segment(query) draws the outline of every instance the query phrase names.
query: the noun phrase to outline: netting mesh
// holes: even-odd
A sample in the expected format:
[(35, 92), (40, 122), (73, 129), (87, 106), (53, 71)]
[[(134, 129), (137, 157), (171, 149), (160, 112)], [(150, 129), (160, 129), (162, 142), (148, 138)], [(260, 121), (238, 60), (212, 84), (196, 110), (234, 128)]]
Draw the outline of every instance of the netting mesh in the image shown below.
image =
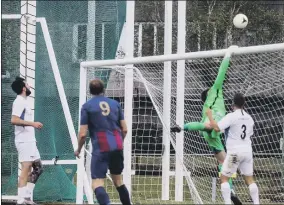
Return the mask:
[(2, 7), (1, 6), (2, 12), (2, 14), (20, 14), (21, 10), (21, 2), (20, 0), (16, 0), (14, 1), (3, 1), (1, 5)]
[[(255, 130), (252, 139), (253, 143), (255, 176), (260, 189), (261, 202), (270, 203), (278, 202), (277, 196), (281, 190), (281, 160), (280, 139), (283, 135), (284, 103), (284, 75), (283, 71), (284, 61), (284, 51), (271, 52), (235, 56), (231, 57), (231, 64), (224, 85), (224, 93), (226, 108), (230, 113), (233, 94), (240, 91), (246, 95), (246, 109), (252, 116), (255, 121)], [(160, 117), (163, 113), (163, 63), (147, 63), (135, 65), (134, 75), (132, 149), (132, 169), (135, 173), (132, 177), (132, 202), (146, 203), (164, 203), (161, 199), (162, 177), (161, 179), (162, 163), (162, 122)], [(187, 173), (191, 173), (191, 178), (203, 202), (212, 203), (212, 178), (218, 178), (216, 161), (203, 137), (196, 132), (185, 132), (184, 143), (184, 163)], [(200, 100), (200, 93), (206, 88), (212, 85), (217, 74), (222, 58), (206, 58), (186, 61), (185, 72), (185, 122), (201, 121), (202, 104)], [(107, 69), (109, 79), (106, 91), (106, 95), (120, 102), (124, 102), (124, 76), (125, 68), (120, 66), (111, 66), (110, 69), (88, 68), (87, 82), (94, 78), (104, 77)], [(171, 125), (175, 124), (176, 94), (176, 62), (172, 62), (172, 92)], [(241, 175), (233, 180), (236, 192), (243, 202), (250, 199), (246, 186)], [(196, 195), (190, 195), (188, 184), (184, 179), (184, 203), (196, 202)], [(171, 171), (175, 171), (175, 149), (179, 149), (175, 146), (176, 138), (172, 133), (171, 161), (170, 166)], [(174, 178), (170, 176), (170, 199), (167, 203), (174, 202)], [(112, 193), (113, 201), (119, 201), (113, 188), (107, 187), (108, 192)], [(221, 204), (222, 200), (218, 185), (216, 202)], [(185, 179), (189, 178), (188, 174)]]
[(16, 189), (18, 170), (18, 158), (17, 154), (15, 150), (14, 137), (14, 131), (13, 127), (10, 122), (12, 108), (12, 104), (16, 96), (11, 89), (10, 85), (15, 77), (19, 75), (19, 69), (14, 68), (19, 68), (20, 60), (20, 20), (2, 20), (2, 26), (1, 24), (2, 33), (1, 44), (2, 44), (1, 77), (2, 82), (1, 85), (1, 93), (2, 97), (1, 110), (1, 127), (2, 131), (1, 140), (1, 146), (2, 152), (1, 159), (2, 187), (3, 193), (9, 192), (10, 193), (16, 193)]
[[(224, 94), (227, 111), (231, 111), (232, 99), (234, 94), (238, 91), (246, 95), (246, 109), (251, 115), (255, 121), (254, 134), (252, 138), (254, 155), (254, 166), (256, 178), (260, 188), (260, 196), (261, 200), (272, 199), (276, 197), (281, 187), (281, 160), (280, 139), (283, 135), (283, 113), (284, 109), (283, 98), (283, 87), (284, 83), (283, 62), (284, 52), (282, 51), (268, 53), (233, 56), (226, 80), (224, 84)], [(202, 90), (212, 85), (215, 78), (216, 78), (221, 59), (202, 59), (187, 63), (186, 67), (185, 82), (185, 122), (199, 121), (202, 105), (199, 99)], [(195, 155), (185, 158), (188, 169), (196, 175), (211, 177), (215, 176), (216, 172), (216, 161), (209, 156), (196, 157)], [(208, 147), (203, 138), (199, 136), (197, 132), (185, 132), (185, 153), (200, 154), (210, 154)], [(247, 188), (244, 184), (243, 179), (239, 176), (234, 182), (236, 191), (241, 199), (249, 199)], [(200, 189), (201, 196), (205, 196), (208, 192), (208, 187), (212, 186), (211, 180), (201, 177), (201, 179), (195, 179), (195, 183)], [(211, 196), (202, 198), (209, 200)]]

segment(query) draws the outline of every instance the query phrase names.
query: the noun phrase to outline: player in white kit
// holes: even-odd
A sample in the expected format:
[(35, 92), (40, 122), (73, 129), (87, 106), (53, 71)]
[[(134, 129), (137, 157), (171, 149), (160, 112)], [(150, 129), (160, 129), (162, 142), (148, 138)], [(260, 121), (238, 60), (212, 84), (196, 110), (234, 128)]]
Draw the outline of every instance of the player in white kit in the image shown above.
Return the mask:
[(29, 106), (27, 98), (31, 93), (30, 88), (23, 78), (17, 77), (15, 81), (11, 84), (12, 90), (18, 95), (13, 103), (11, 123), (15, 126), (15, 142), (16, 148), (18, 152), (19, 161), (21, 164), (21, 173), (19, 177), (18, 186), (18, 199), (17, 204), (35, 204), (32, 200), (33, 190), (36, 182), (43, 171), (42, 162), (41, 164), (40, 155), (36, 145), (35, 132), (34, 128), (40, 129), (44, 126), (39, 122), (33, 122), (32, 114), (32, 110)]
[(244, 176), (245, 181), (248, 186), (250, 193), (252, 199), (254, 204), (259, 204), (259, 193), (258, 188), (253, 178), (253, 157), (252, 150), (251, 139), (250, 139), (253, 134), (254, 121), (250, 115), (243, 110), (245, 102), (245, 99), (243, 95), (239, 93), (234, 95), (233, 104), (233, 112), (228, 114), (217, 123), (213, 118), (211, 109), (208, 109), (206, 114), (209, 116), (210, 124), (216, 132), (223, 131), (225, 135), (225, 139), (227, 154), (224, 162), (220, 180), (221, 180), (221, 189), (222, 195), (226, 204), (231, 204), (231, 197), (230, 199), (231, 192), (230, 187), (228, 181), (231, 176), (239, 169)]

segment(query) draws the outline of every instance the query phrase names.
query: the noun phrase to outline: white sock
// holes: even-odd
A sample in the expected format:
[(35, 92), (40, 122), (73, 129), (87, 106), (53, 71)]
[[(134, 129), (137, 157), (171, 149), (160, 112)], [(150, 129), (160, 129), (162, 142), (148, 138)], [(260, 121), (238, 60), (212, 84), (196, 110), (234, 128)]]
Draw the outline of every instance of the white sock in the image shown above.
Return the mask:
[(254, 204), (259, 204), (259, 194), (258, 185), (257, 187), (256, 183), (253, 183), (249, 185), (249, 188), (250, 194)]
[(27, 196), (27, 191), (26, 187), (18, 187), (18, 199), (17, 203), (20, 204), (22, 204)]
[(222, 194), (225, 204), (231, 204), (231, 191), (230, 186), (228, 182), (224, 182), (226, 183), (222, 183), (221, 186), (221, 190)]
[(32, 183), (28, 182), (26, 188), (27, 186), (27, 189), (29, 193), (30, 199), (33, 200), (33, 192), (35, 185), (36, 184)]

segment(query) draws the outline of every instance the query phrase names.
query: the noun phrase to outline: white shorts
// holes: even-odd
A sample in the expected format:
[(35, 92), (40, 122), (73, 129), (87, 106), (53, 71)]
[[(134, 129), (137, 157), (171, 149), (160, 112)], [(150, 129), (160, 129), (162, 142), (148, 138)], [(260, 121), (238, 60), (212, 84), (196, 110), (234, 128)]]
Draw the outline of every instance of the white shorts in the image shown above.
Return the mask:
[(240, 153), (227, 153), (227, 154), (222, 167), (222, 175), (229, 177), (231, 177), (236, 172), (238, 168), (243, 175), (246, 176), (252, 176), (253, 174), (253, 157), (252, 152), (244, 152)]
[(15, 142), (18, 153), (19, 158), (19, 162), (31, 162), (40, 159), (40, 155), (36, 145), (36, 142)]

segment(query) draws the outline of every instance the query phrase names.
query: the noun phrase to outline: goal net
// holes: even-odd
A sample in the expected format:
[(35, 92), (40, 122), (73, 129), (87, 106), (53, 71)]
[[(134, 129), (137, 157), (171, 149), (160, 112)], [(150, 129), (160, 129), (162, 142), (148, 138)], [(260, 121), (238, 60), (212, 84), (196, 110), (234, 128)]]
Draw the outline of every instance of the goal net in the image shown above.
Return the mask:
[[(164, 83), (164, 60), (172, 60), (170, 124), (176, 124), (176, 117), (177, 93), (179, 89), (184, 89), (184, 114), (185, 122), (200, 121), (202, 108), (200, 97), (201, 92), (212, 85), (217, 75), (218, 69), (225, 53), (223, 49), (214, 51), (191, 53), (184, 56), (185, 64), (184, 87), (177, 87), (177, 81), (182, 80), (177, 74), (177, 59), (181, 60), (178, 55), (161, 56), (122, 60), (89, 62), (81, 64), (87, 72), (85, 76), (86, 83), (95, 78), (101, 78), (106, 86), (106, 96), (119, 101), (124, 109), (125, 97), (128, 88), (124, 86), (126, 81), (132, 80), (125, 77), (126, 71), (133, 68), (133, 89), (132, 104), (133, 108), (132, 125), (132, 138), (131, 175), (132, 181), (131, 190), (133, 203), (149, 204), (174, 203), (175, 181), (176, 161), (182, 162), (183, 176), (183, 203), (223, 203), (219, 185), (211, 182), (218, 179), (217, 162), (204, 139), (198, 132), (185, 132), (183, 139), (183, 156), (174, 156), (180, 148), (174, 133), (170, 135), (171, 148), (169, 153), (170, 161), (168, 176), (170, 180), (169, 187), (169, 201), (162, 201), (162, 187), (166, 185), (162, 181), (162, 159), (165, 155), (163, 143), (163, 128), (169, 133), (169, 127), (163, 122), (163, 94), (165, 90)], [(279, 195), (283, 186), (282, 181), (283, 157), (280, 146), (280, 142), (283, 135), (284, 105), (284, 44), (271, 45), (243, 48), (238, 48), (236, 53), (231, 57), (230, 65), (224, 84), (224, 95), (227, 112), (231, 111), (233, 93), (240, 92), (246, 96), (246, 109), (255, 121), (254, 134), (252, 138), (254, 158), (254, 173), (260, 189), (260, 198), (262, 203), (273, 203), (280, 202)], [(242, 202), (250, 201), (249, 193), (241, 175), (239, 173), (233, 181), (234, 189)], [(110, 195), (112, 202), (119, 202), (119, 198), (109, 179), (106, 180), (107, 190)], [(87, 155), (87, 170), (89, 166), (90, 156)], [(87, 91), (86, 96), (89, 100), (91, 96)], [(133, 66), (126, 66), (133, 63)]]

